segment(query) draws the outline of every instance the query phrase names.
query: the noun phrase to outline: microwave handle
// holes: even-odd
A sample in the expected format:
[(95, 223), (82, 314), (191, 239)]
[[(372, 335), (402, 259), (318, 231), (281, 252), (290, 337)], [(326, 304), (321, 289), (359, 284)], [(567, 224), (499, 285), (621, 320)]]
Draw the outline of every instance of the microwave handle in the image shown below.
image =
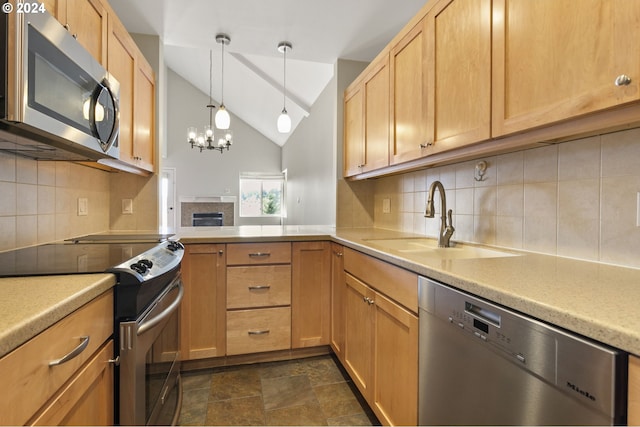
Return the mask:
[[(100, 142), (105, 152), (109, 150), (114, 143), (119, 133), (119, 106), (118, 101), (111, 90), (110, 85), (107, 79), (104, 79), (95, 89), (91, 98), (89, 113), (89, 118), (90, 124), (93, 134)], [(97, 128), (97, 125), (95, 115), (95, 111), (100, 95), (105, 92), (105, 90), (113, 103), (114, 113), (114, 123), (109, 137), (107, 141), (101, 141)]]

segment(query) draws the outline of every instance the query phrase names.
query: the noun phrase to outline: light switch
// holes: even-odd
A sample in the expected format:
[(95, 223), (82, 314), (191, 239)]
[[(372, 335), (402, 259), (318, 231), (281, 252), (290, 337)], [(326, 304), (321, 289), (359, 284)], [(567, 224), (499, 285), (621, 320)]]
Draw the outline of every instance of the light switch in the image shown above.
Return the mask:
[(122, 199), (122, 214), (133, 214), (133, 204), (132, 199)]
[(78, 202), (77, 211), (78, 216), (87, 216), (88, 214), (88, 199), (86, 198), (78, 198)]

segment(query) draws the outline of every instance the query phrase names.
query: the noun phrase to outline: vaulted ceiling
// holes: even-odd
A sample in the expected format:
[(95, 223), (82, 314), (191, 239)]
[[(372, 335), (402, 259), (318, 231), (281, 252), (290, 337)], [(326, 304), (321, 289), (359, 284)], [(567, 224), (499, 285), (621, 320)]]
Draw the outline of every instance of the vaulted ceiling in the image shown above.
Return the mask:
[[(370, 62), (424, 4), (426, 0), (126, 0), (109, 0), (112, 6), (130, 33), (158, 35), (164, 45), (164, 58), (167, 66), (205, 93), (209, 94), (209, 52), (213, 50), (213, 80), (212, 91), (214, 100), (220, 102), (222, 95), (222, 46), (214, 41), (217, 33), (227, 34), (231, 40), (224, 53), (224, 103), (227, 109), (278, 145), (283, 146), (290, 134), (282, 134), (277, 131), (276, 122), (285, 102), (294, 129), (309, 113), (311, 107), (332, 77), (337, 58)], [(286, 102), (283, 96), (283, 55), (276, 48), (281, 41), (288, 41), (293, 45), (286, 58)], [(207, 114), (203, 104), (203, 118)]]

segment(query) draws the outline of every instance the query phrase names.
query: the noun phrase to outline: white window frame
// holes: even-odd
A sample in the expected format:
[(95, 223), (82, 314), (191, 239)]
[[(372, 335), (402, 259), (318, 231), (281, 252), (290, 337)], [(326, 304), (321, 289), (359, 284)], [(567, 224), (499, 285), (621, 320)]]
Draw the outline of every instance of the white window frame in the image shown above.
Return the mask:
[[(275, 218), (286, 217), (286, 210), (285, 203), (286, 199), (285, 195), (286, 187), (286, 171), (283, 173), (264, 173), (246, 172), (240, 174), (239, 185), (239, 217), (246, 218)], [(281, 183), (280, 202), (280, 212), (276, 214), (266, 214), (261, 211), (259, 215), (250, 214), (244, 213), (243, 198), (243, 181), (259, 181), (261, 184), (261, 189), (264, 182), (271, 181), (278, 181)], [(260, 204), (262, 207), (262, 199)], [(261, 192), (261, 198), (262, 196), (262, 190)]]

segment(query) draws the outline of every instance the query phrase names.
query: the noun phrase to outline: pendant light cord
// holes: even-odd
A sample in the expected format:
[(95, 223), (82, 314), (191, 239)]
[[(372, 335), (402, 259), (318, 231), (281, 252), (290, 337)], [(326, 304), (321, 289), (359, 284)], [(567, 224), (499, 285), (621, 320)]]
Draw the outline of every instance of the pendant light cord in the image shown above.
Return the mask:
[(222, 44), (222, 51), (221, 64), (222, 68), (221, 79), (221, 105), (224, 105), (224, 53), (225, 41), (223, 40), (221, 44)]
[(213, 109), (212, 90), (212, 79), (213, 81), (212, 72), (212, 66), (213, 68), (212, 61), (213, 61), (212, 56), (212, 51), (210, 48), (210, 65), (209, 72), (210, 76), (209, 97), (209, 115), (210, 117), (209, 124), (211, 127), (213, 120)]
[(283, 111), (286, 111), (286, 57), (287, 47), (285, 46), (283, 50), (284, 59), (283, 76)]

